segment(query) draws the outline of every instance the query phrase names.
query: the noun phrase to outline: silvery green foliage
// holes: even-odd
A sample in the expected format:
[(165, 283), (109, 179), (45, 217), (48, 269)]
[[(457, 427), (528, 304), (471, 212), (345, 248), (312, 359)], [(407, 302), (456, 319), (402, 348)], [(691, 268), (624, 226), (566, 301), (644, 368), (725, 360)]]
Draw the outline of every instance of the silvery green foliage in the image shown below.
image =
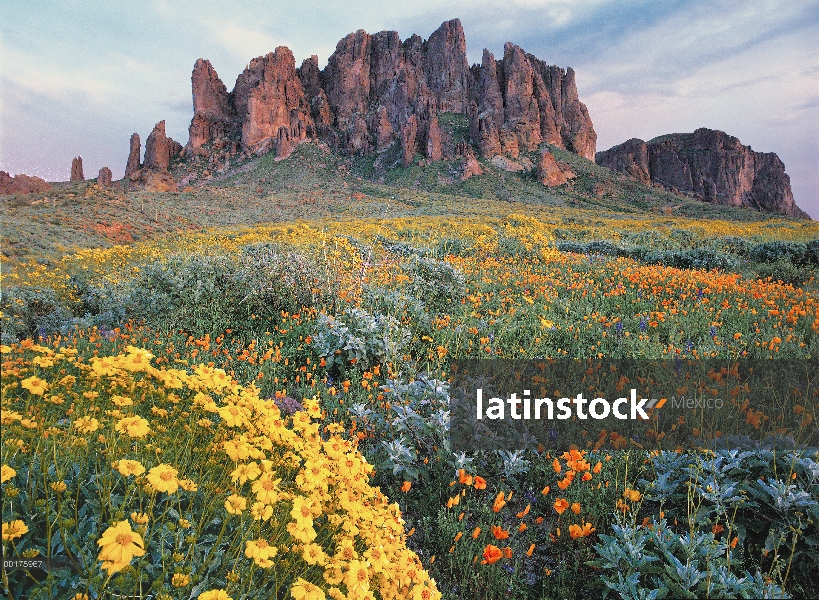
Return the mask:
[(319, 354), (326, 359), (328, 367), (338, 364), (344, 365), (355, 359), (357, 364), (368, 366), (381, 363), (391, 362), (396, 363), (400, 362), (411, 338), (410, 332), (405, 328), (392, 316), (379, 314), (373, 315), (359, 308), (346, 308), (342, 314), (336, 316), (320, 315), (315, 333), (312, 337), (312, 344)]
[[(688, 515), (674, 514), (674, 507), (689, 507), (689, 495), (695, 501), (690, 504), (698, 508), (691, 518), (699, 525), (730, 523), (741, 546), (749, 538), (770, 552), (793, 555), (793, 565), (808, 570), (819, 566), (819, 536), (817, 529), (819, 522), (819, 462), (803, 454), (765, 449), (752, 450), (721, 449), (712, 454), (664, 452), (652, 458), (656, 479), (639, 481), (647, 500), (660, 503), (669, 515), (687, 519)], [(758, 514), (766, 514), (766, 519), (759, 519)], [(775, 473), (785, 481), (771, 477)], [(795, 480), (789, 477), (791, 473), (796, 475)]]
[(650, 528), (627, 523), (618, 513), (618, 523), (613, 526), (614, 535), (600, 535), (601, 542), (594, 547), (600, 557), (590, 563), (603, 569), (602, 579), (609, 589), (614, 591), (623, 599), (663, 598), (667, 597), (684, 598), (714, 597), (723, 598), (789, 598), (782, 588), (772, 583), (766, 583), (759, 571), (753, 574), (746, 572), (741, 576), (730, 570), (729, 563), (736, 567), (738, 560), (732, 557), (731, 564), (727, 558), (729, 550), (726, 541), (715, 538), (714, 533), (677, 534), (670, 529), (664, 518)]
[(502, 472), (507, 479), (519, 474), (528, 472), (531, 462), (524, 458), (524, 451), (520, 450), (511, 451), (505, 450), (498, 450), (497, 455), (502, 463)]
[(391, 404), (392, 410), (389, 419), (378, 413), (365, 413), (363, 409), (353, 408), (352, 414), (365, 420), (377, 429), (382, 439), (381, 444), (362, 448), (369, 461), (379, 468), (389, 469), (396, 475), (401, 474), (412, 481), (418, 476), (420, 468), (420, 456), (432, 456), (437, 448), (445, 453), (449, 447), (449, 384), (422, 374), (410, 382), (389, 379), (382, 388), (383, 399)]

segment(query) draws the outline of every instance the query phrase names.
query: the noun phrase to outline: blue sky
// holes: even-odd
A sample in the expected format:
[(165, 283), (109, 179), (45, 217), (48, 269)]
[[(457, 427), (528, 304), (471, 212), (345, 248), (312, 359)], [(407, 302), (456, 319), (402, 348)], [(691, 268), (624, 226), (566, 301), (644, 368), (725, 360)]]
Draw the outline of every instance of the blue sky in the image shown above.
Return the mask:
[(647, 139), (669, 132), (689, 132), (701, 126), (724, 130), (758, 151), (776, 152), (786, 165), (797, 203), (815, 218), (819, 218), (819, 3), (811, 0), (780, 1), (682, 0), (618, 2), (605, 0), (405, 1), (307, 1), (296, 4), (255, 0), (231, 3), (208, 0), (146, 0), (134, 2), (4, 0), (0, 30), (0, 170), (38, 175), (50, 180), (67, 180), (72, 157), (82, 155), (87, 178), (109, 165), (117, 179), (123, 175), (130, 134), (137, 131), (144, 141), (154, 124), (165, 118), (168, 134), (185, 144), (191, 116), (190, 72), (197, 57), (209, 58), (229, 89), (250, 59), (287, 44), (299, 62), (314, 53), (323, 67), (341, 37), (360, 28), (373, 32), (394, 28), (404, 39), (415, 32), (425, 38), (445, 20), (459, 17), (465, 29), (469, 62), (479, 62), (484, 46), (498, 56), (508, 40), (552, 64), (575, 68), (580, 97), (587, 105), (598, 135), (598, 151), (635, 137)]

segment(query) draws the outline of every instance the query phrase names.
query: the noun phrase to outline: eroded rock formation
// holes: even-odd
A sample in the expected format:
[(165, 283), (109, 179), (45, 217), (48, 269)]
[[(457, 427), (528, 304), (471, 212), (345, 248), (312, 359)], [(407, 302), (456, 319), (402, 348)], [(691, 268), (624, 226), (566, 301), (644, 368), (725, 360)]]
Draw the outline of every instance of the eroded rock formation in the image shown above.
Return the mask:
[(51, 189), (51, 185), (47, 182), (39, 177), (22, 174), (13, 177), (8, 173), (4, 171), (0, 171), (0, 195), (20, 194), (24, 194), (47, 191)]
[(110, 187), (112, 183), (112, 171), (107, 167), (102, 167), (99, 172), (97, 179), (97, 185), (101, 187)]
[(180, 156), (183, 149), (182, 145), (165, 135), (165, 121), (163, 120), (156, 124), (150, 135), (147, 137), (143, 168), (159, 170), (167, 170), (170, 165), (171, 158)]
[(141, 143), (139, 133), (133, 133), (130, 139), (130, 147), (124, 175), (126, 177), (130, 177), (141, 168), (140, 160), (141, 152)]
[(520, 151), (531, 151), (544, 141), (594, 160), (596, 136), (585, 106), (578, 100), (573, 71), (548, 65), (513, 44), (506, 44), (503, 60), (498, 61), (486, 50), (481, 64), (470, 68), (466, 56), (466, 39), (459, 19), (443, 23), (426, 41), (416, 34), (403, 41), (395, 30), (370, 34), (360, 29), (339, 41), (325, 68), (320, 71), (316, 55), (304, 60), (298, 69), (290, 49), (280, 47), (268, 55), (253, 59), (236, 81), (233, 91), (229, 93), (210, 63), (202, 58), (195, 63), (192, 76), (194, 114), (189, 131), (187, 155), (209, 154), (211, 162), (221, 164), (237, 152), (262, 154), (275, 148), (278, 156), (288, 155), (299, 141), (318, 138), (337, 150), (350, 154), (380, 153), (398, 143), (403, 164), (409, 164), (418, 152), (431, 161), (455, 157), (455, 144), (441, 125), (439, 117), (444, 112), (470, 116), (470, 141), (485, 158), (504, 153), (515, 159)]
[(72, 161), (70, 179), (71, 182), (79, 182), (85, 180), (83, 170), (82, 160), (81, 156), (76, 156)]
[(782, 162), (775, 153), (756, 152), (725, 132), (703, 128), (689, 134), (670, 134), (645, 142), (636, 138), (597, 154), (597, 162), (603, 166), (628, 174), (640, 181), (655, 183), (682, 193), (691, 193), (702, 200), (720, 205), (743, 206), (803, 218), (810, 218), (794, 202), (789, 179)]

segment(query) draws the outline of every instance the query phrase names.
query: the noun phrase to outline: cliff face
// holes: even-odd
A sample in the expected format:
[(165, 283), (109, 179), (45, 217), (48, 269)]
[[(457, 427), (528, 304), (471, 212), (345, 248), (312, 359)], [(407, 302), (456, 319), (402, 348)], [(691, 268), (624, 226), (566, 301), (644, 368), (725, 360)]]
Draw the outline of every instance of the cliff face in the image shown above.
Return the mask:
[(299, 140), (319, 138), (343, 153), (364, 154), (400, 144), (406, 164), (419, 152), (432, 161), (465, 151), (448, 142), (437, 118), (442, 111), (469, 115), (471, 142), (483, 156), (532, 150), (545, 141), (594, 160), (596, 136), (585, 106), (578, 99), (573, 70), (550, 66), (512, 44), (506, 44), (503, 60), (497, 61), (485, 50), (482, 64), (469, 67), (466, 56), (466, 40), (459, 19), (444, 22), (426, 41), (416, 34), (403, 41), (395, 30), (371, 34), (360, 30), (339, 41), (324, 70), (319, 70), (317, 56), (305, 60), (298, 69), (290, 50), (282, 46), (272, 53), (252, 60), (229, 93), (208, 60), (197, 60), (192, 75), (194, 115), (189, 131), (188, 156), (204, 152), (203, 145), (210, 143), (211, 157), (218, 162), (238, 151), (261, 154), (274, 148), (285, 153)]
[(596, 155), (600, 165), (628, 174), (645, 183), (652, 182), (683, 192), (691, 192), (705, 201), (721, 205), (742, 206), (803, 218), (810, 218), (795, 204), (785, 166), (775, 153), (753, 152), (750, 147), (742, 145), (738, 139), (720, 131), (701, 128), (690, 134), (671, 134), (646, 142), (635, 138)]

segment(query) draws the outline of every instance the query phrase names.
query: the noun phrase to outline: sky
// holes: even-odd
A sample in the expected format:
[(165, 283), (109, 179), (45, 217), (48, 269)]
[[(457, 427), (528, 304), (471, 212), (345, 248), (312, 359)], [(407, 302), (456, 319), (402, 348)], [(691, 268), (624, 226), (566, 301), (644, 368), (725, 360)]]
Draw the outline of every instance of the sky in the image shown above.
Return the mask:
[(68, 180), (72, 157), (82, 155), (85, 177), (94, 178), (101, 167), (110, 167), (116, 179), (123, 176), (131, 133), (138, 132), (144, 143), (154, 124), (164, 119), (169, 136), (185, 145), (192, 112), (190, 77), (196, 58), (208, 58), (229, 89), (250, 60), (286, 44), (298, 62), (316, 53), (323, 68), (339, 39), (356, 30), (397, 30), (403, 39), (414, 33), (426, 38), (444, 21), (458, 17), (464, 26), (469, 63), (480, 63), (483, 47), (500, 57), (508, 40), (551, 64), (574, 67), (580, 99), (586, 104), (598, 135), (597, 150), (604, 150), (634, 137), (646, 140), (666, 133), (691, 132), (702, 126), (725, 131), (756, 151), (776, 152), (786, 165), (797, 204), (819, 220), (819, 3), (814, 0), (647, 0), (630, 2), (607, 0), (401, 0), (308, 0), (293, 2), (250, 0), (232, 3), (212, 0), (73, 1), (4, 0), (0, 28), (0, 170), (37, 175), (51, 181)]

